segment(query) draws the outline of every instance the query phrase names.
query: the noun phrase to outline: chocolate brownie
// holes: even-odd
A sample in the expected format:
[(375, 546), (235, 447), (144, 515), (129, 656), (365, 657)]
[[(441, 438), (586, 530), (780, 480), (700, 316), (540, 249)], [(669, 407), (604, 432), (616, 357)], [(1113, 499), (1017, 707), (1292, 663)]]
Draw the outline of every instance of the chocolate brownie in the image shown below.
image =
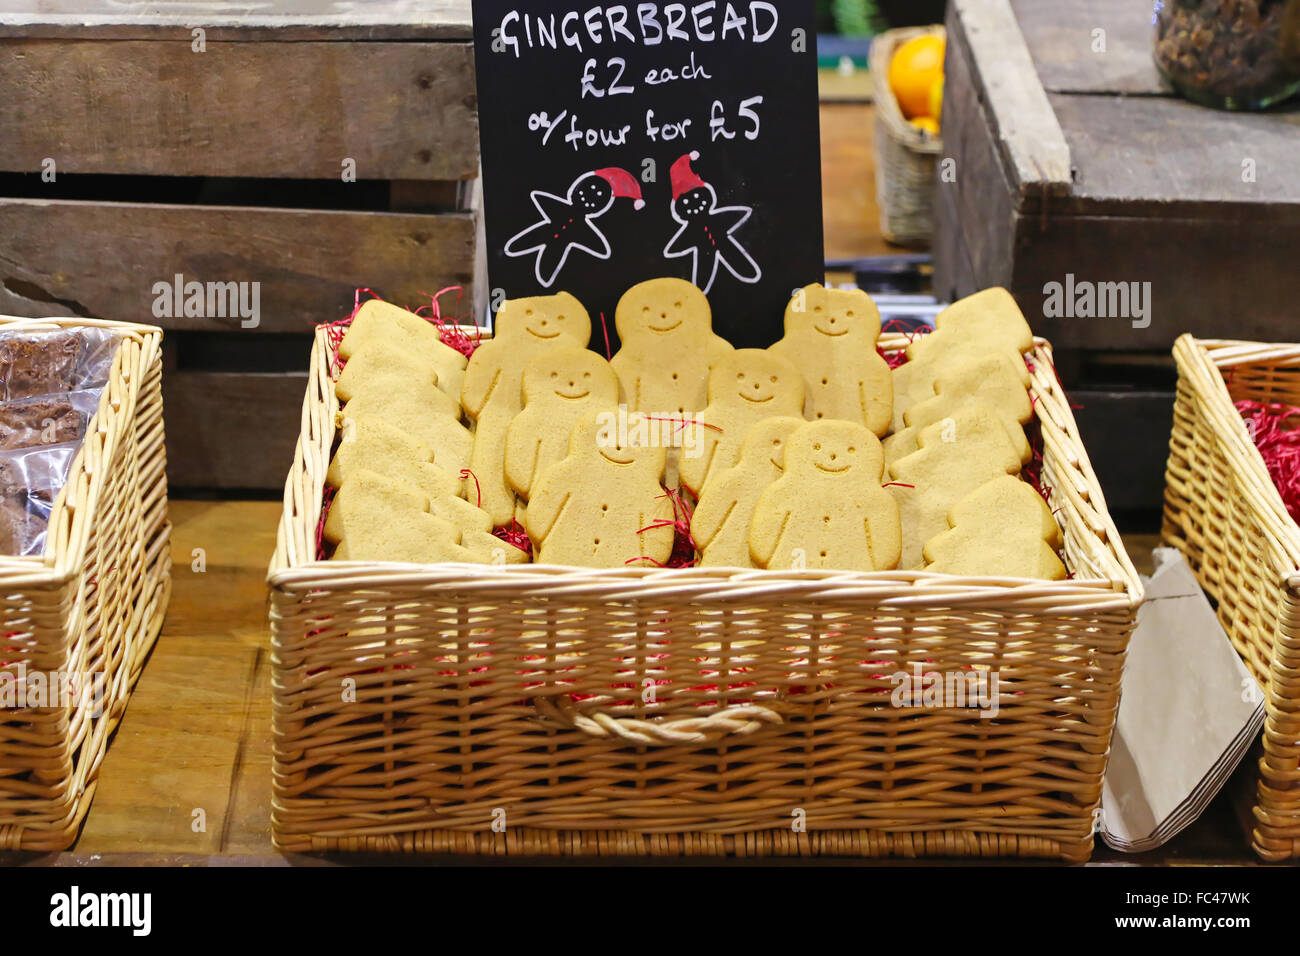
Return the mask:
[(83, 436), (84, 424), (82, 414), (63, 396), (16, 402), (0, 403), (0, 450), (8, 450), (78, 440)]
[(0, 337), (0, 398), (13, 399), (70, 391), (75, 385), (81, 338), (73, 331), (50, 331), (19, 333)]
[(36, 537), (47, 530), (47, 520), (40, 515), (29, 512), (21, 502), (8, 498), (0, 498), (0, 554), (9, 555), (21, 555), (26, 548), (29, 552)]

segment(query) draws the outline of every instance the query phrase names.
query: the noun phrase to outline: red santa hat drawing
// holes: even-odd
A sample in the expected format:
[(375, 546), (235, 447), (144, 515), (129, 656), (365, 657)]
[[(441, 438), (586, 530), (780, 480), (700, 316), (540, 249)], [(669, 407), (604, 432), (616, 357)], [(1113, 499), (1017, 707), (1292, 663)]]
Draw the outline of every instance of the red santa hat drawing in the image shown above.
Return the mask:
[(674, 203), (685, 193), (695, 189), (704, 187), (706, 183), (691, 169), (690, 162), (700, 159), (699, 151), (694, 150), (678, 158), (670, 167), (670, 179)]
[(606, 180), (609, 184), (615, 198), (629, 198), (634, 200), (634, 209), (639, 210), (645, 206), (639, 183), (630, 173), (620, 167), (610, 167), (594, 170), (593, 174)]

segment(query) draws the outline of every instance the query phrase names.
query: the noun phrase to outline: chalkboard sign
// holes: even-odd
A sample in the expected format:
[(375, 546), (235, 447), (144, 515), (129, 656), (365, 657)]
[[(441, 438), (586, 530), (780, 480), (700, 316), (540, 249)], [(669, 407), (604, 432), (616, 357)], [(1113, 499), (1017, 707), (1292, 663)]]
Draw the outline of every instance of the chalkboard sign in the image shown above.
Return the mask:
[(628, 287), (646, 278), (673, 276), (694, 281), (710, 298), (716, 331), (738, 346), (764, 347), (780, 337), (783, 311), (793, 290), (824, 277), (815, 34), (813, 0), (601, 4), (587, 0), (473, 0), (489, 282), (494, 309), (503, 299), (568, 290), (587, 306), (596, 328), (592, 344), (605, 350), (599, 315), (603, 311), (613, 340), (615, 304)]

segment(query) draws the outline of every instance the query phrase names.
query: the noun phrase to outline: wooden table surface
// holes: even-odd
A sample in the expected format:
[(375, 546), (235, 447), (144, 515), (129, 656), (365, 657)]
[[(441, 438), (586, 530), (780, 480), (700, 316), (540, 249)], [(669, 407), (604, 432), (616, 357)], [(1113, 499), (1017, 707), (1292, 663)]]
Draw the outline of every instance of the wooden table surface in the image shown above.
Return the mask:
[[(102, 766), (99, 787), (78, 842), (70, 852), (55, 854), (0, 853), (0, 865), (178, 864), (201, 865), (259, 864), (272, 865), (360, 862), (359, 857), (285, 857), (271, 847), (269, 812), (271, 796), (271, 699), (265, 575), (282, 506), (278, 501), (172, 500), (174, 588), (164, 627)], [(822, 123), (827, 257), (853, 257), (890, 251), (879, 235), (872, 173), (871, 108), (863, 104), (827, 104), (822, 108)], [(1226, 793), (1203, 819), (1162, 850), (1135, 859), (1098, 847), (1094, 863), (1253, 863), (1231, 801)], [(1147, 533), (1126, 538), (1138, 568), (1149, 571), (1149, 552), (1156, 536)], [(874, 861), (878, 864), (907, 865), (907, 861)]]

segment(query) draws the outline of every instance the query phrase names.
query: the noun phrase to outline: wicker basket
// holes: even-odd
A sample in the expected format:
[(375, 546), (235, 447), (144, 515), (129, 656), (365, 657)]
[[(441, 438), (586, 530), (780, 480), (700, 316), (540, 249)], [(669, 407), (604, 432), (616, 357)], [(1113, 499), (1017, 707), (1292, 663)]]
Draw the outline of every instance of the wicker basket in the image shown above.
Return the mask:
[(1266, 715), (1252, 842), (1255, 851), (1266, 860), (1277, 861), (1300, 856), (1300, 530), (1290, 516), (1233, 402), (1245, 399), (1300, 405), (1300, 345), (1202, 340), (1184, 334), (1174, 347), (1179, 379), (1166, 481), (1163, 535), (1166, 542), (1180, 549), (1217, 605), (1220, 620), (1242, 658), (1265, 689)]
[[(1042, 427), (1046, 482), (1062, 520), (1072, 581), (1042, 582), (953, 577), (921, 572), (797, 572), (630, 568), (606, 571), (540, 566), (425, 566), (317, 561), (317, 532), (324, 477), (335, 433), (329, 344), (323, 333), (316, 339), (298, 446), (270, 573), (274, 708), (273, 838), (286, 851), (350, 850), (535, 855), (956, 855), (1088, 858), (1126, 647), (1143, 591), (1104, 505), (1043, 341), (1037, 344), (1033, 390)], [(911, 709), (891, 706), (892, 674), (916, 663), (932, 674), (997, 668), (1002, 688), (998, 718), (982, 719), (971, 709)], [(906, 339), (890, 335), (887, 347), (904, 348)]]
[(74, 674), (97, 688), (98, 698), (88, 691), (77, 694), (68, 706), (0, 709), (0, 849), (56, 851), (72, 845), (95, 793), (100, 765), (145, 659), (160, 630), (171, 586), (161, 389), (160, 329), (147, 326), (87, 319), (0, 319), (0, 330), (95, 326), (113, 330), (122, 337), (102, 399), (51, 513), (45, 550), (42, 556), (0, 557), (0, 651), (1, 671), (29, 675)]
[(942, 148), (941, 138), (929, 136), (910, 123), (903, 115), (888, 79), (890, 61), (899, 45), (917, 36), (946, 34), (942, 26), (893, 29), (880, 34), (872, 41), (869, 57), (875, 107), (875, 129), (874, 140), (877, 202), (880, 212), (880, 228), (884, 239), (899, 245), (929, 247), (932, 233), (937, 160)]

